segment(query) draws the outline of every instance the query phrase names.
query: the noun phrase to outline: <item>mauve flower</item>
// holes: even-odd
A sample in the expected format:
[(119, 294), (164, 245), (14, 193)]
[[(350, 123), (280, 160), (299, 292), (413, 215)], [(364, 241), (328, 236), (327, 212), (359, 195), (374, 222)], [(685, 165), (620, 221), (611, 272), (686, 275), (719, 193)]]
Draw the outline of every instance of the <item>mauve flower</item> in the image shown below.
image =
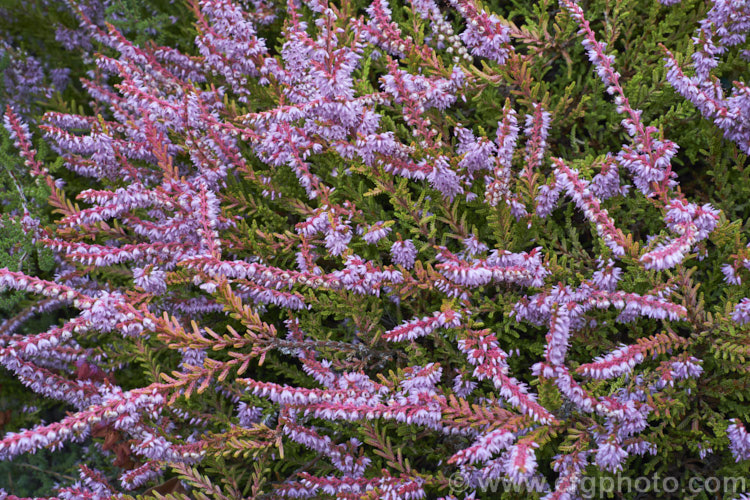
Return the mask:
[(620, 445), (608, 441), (600, 444), (596, 453), (596, 463), (603, 469), (611, 472), (615, 472), (622, 469), (622, 461), (629, 455)]
[(384, 226), (384, 221), (379, 221), (369, 227), (366, 231), (362, 237), (368, 244), (375, 244), (380, 240), (385, 237), (392, 231), (391, 227)]
[(134, 284), (147, 292), (156, 295), (160, 295), (167, 291), (166, 274), (164, 271), (157, 268), (153, 268), (147, 272), (143, 269), (137, 267), (133, 269)]
[(417, 254), (417, 250), (414, 244), (411, 240), (405, 240), (401, 241), (399, 240), (393, 244), (390, 251), (392, 259), (395, 264), (400, 265), (407, 269), (411, 269), (414, 265), (415, 259)]
[(472, 2), (457, 0), (451, 0), (451, 3), (467, 21), (466, 28), (460, 36), (473, 55), (487, 58), (501, 65), (505, 63), (512, 50), (509, 28), (500, 22), (499, 18), (495, 15), (477, 11)]
[(743, 298), (735, 307), (733, 312), (731, 316), (734, 321), (739, 324), (747, 324), (750, 320), (750, 298)]
[(730, 424), (727, 429), (727, 435), (729, 439), (729, 443), (730, 449), (737, 462), (744, 460), (750, 460), (750, 434), (748, 434), (744, 425), (738, 419), (731, 419)]
[(446, 157), (441, 156), (434, 160), (431, 172), (426, 177), (432, 187), (440, 192), (446, 199), (451, 200), (458, 194), (463, 193), (463, 188), (460, 184), (461, 180), (459, 176), (455, 171), (451, 169)]
[(700, 364), (700, 360), (692, 356), (685, 360), (680, 360), (671, 363), (671, 375), (674, 380), (678, 380), (690, 378), (699, 378), (703, 370)]

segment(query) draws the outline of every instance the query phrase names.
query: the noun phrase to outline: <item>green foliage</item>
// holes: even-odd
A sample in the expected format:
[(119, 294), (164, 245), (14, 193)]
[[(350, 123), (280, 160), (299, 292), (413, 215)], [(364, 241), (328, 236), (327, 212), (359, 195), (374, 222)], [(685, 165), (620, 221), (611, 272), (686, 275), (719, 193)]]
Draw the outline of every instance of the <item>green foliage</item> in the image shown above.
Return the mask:
[[(47, 186), (40, 182), (35, 182), (25, 173), (23, 159), (14, 154), (12, 142), (7, 131), (3, 127), (0, 131), (0, 268), (6, 267), (13, 271), (44, 274), (49, 273), (54, 266), (53, 253), (34, 240), (34, 231), (24, 227), (23, 217), (26, 212), (36, 218), (49, 214), (45, 202), (50, 193)], [(22, 303), (23, 293), (14, 292), (0, 295), (0, 317), (10, 312)]]
[(160, 46), (167, 46), (183, 50), (191, 50), (195, 32), (189, 22), (185, 22), (187, 15), (186, 2), (171, 0), (111, 0), (106, 7), (105, 14), (108, 21), (140, 47), (152, 42)]

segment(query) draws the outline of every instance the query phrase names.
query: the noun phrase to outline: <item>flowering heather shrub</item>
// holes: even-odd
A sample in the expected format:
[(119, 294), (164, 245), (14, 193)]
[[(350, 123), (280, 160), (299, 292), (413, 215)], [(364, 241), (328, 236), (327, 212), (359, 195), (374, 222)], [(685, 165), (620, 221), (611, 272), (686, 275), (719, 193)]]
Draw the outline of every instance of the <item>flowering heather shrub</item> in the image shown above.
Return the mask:
[[(28, 125), (9, 105), (3, 125), (31, 175), (49, 192), (55, 224), (29, 220), (22, 229), (56, 255), (57, 269), (48, 279), (8, 268), (0, 269), (0, 288), (27, 294), (28, 305), (0, 324), (0, 363), (31, 391), (65, 405), (61, 419), (8, 432), (0, 442), (0, 458), (22, 460), (26, 453), (88, 442), (80, 461), (80, 481), (58, 487), (57, 498), (121, 498), (157, 485), (181, 484), (172, 497), (417, 498), (496, 497), (481, 487), (496, 478), (521, 487), (520, 498), (576, 499), (585, 476), (662, 474), (680, 478), (748, 475), (750, 454), (747, 364), (750, 314), (747, 232), (747, 86), (739, 80), (726, 92), (721, 80), (744, 72), (748, 8), (743, 1), (671, 6), (646, 1), (513, 3), (496, 11), (473, 0), (395, 3), (192, 0), (196, 32), (192, 50), (132, 42), (112, 25), (101, 25), (77, 7), (82, 28), (98, 48), (95, 71), (82, 80), (92, 113), (47, 112), (38, 130), (69, 173), (58, 174), (36, 153)], [(62, 320), (46, 329), (23, 329), (26, 321), (54, 308)], [(119, 472), (97, 470), (88, 456), (107, 454)], [(449, 478), (460, 472), (468, 488), (458, 492)], [(64, 190), (56, 175), (73, 180)]]
[[(88, 97), (77, 80), (94, 68), (92, 41), (87, 30), (80, 27), (74, 9), (65, 3), (46, 0), (4, 0), (0, 6), (0, 109), (10, 104), (31, 128), (38, 148), (37, 158), (46, 163), (56, 176), (61, 177), (61, 161), (57, 161), (35, 129), (46, 110), (90, 112), (86, 104)], [(8, 132), (0, 126), (0, 266), (53, 280), (56, 269), (54, 254), (40, 242), (35, 226), (47, 226), (54, 217), (47, 201), (49, 189), (44, 181), (36, 182), (16, 150)], [(79, 446), (72, 446), (60, 452), (43, 452), (20, 461), (0, 463), (0, 486), (20, 494), (48, 491), (55, 481), (78, 474), (75, 463), (81, 460)], [(152, 27), (159, 27), (158, 39), (174, 44), (174, 28), (163, 5), (153, 2), (143, 6), (139, 0), (102, 1), (88, 0), (80, 6), (92, 20), (110, 20), (136, 40), (147, 40)], [(41, 419), (56, 420), (65, 412), (59, 402), (30, 393), (12, 373), (0, 368), (0, 431), (37, 424)], [(26, 333), (47, 327), (63, 314), (58, 306), (38, 311), (21, 325), (17, 333)], [(24, 292), (0, 293), (0, 320), (8, 318), (23, 308)], [(88, 453), (85, 462), (100, 468), (112, 460), (99, 453)], [(58, 187), (66, 181), (70, 192), (80, 191), (76, 178), (56, 179)], [(45, 474), (29, 474), (35, 470), (44, 470)], [(192, 45), (192, 36), (183, 38)], [(134, 20), (149, 19), (143, 23)]]

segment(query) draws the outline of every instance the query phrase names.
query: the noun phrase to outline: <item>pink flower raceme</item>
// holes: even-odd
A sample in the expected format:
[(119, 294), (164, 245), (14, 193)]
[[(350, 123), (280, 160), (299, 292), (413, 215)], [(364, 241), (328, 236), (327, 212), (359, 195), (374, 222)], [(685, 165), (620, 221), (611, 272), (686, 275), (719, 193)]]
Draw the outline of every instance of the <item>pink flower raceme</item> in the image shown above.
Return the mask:
[[(735, 83), (727, 97), (719, 81), (711, 73), (719, 64), (719, 56), (727, 51), (727, 48), (741, 44), (747, 39), (747, 33), (750, 28), (750, 9), (745, 2), (734, 2), (727, 0), (715, 0), (708, 11), (707, 16), (700, 24), (697, 35), (692, 40), (697, 49), (692, 55), (694, 76), (688, 77), (683, 71), (672, 53), (666, 50), (667, 79), (677, 92), (690, 101), (706, 118), (711, 119), (723, 131), (726, 138), (736, 142), (745, 153), (750, 152), (750, 93), (746, 84), (740, 81)], [(742, 54), (747, 58), (747, 51)]]
[(503, 108), (503, 117), (502, 121), (498, 123), (496, 142), (498, 149), (496, 163), (494, 170), (493, 175), (487, 177), (485, 192), (485, 199), (490, 206), (496, 206), (500, 200), (508, 201), (510, 193), (511, 164), (519, 130), (517, 122), (516, 113), (510, 106), (509, 100)]
[(536, 395), (529, 393), (527, 385), (508, 375), (509, 369), (506, 359), (509, 355), (499, 347), (496, 337), (487, 331), (478, 331), (470, 330), (465, 337), (459, 340), (458, 347), (466, 356), (469, 363), (475, 367), (473, 374), (478, 380), (489, 379), (498, 391), (500, 396), (528, 416), (542, 423), (548, 423), (554, 420), (554, 416), (536, 401)]
[(526, 441), (525, 443), (512, 446), (509, 451), (504, 454), (503, 463), (506, 474), (514, 484), (522, 484), (532, 476), (536, 470), (537, 464), (534, 449), (538, 448), (538, 444)]
[(374, 244), (376, 243), (388, 235), (392, 230), (392, 228), (388, 226), (385, 226), (383, 222), (379, 221), (373, 225), (368, 228), (362, 238), (369, 244)]
[(451, 457), (451, 461), (458, 464), (482, 462), (487, 461), (494, 455), (509, 447), (516, 438), (513, 433), (501, 428), (486, 434), (477, 439), (473, 445), (459, 452)]
[(383, 339), (395, 342), (407, 340), (413, 340), (417, 338), (429, 335), (435, 330), (441, 327), (446, 328), (457, 327), (460, 323), (460, 314), (451, 310), (441, 312), (437, 312), (430, 316), (419, 319), (413, 319), (383, 334)]
[(600, 445), (596, 454), (596, 462), (602, 469), (614, 472), (615, 471), (622, 470), (622, 463), (628, 454), (616, 443), (607, 442)]
[(415, 245), (411, 240), (406, 240), (402, 241), (396, 241), (391, 247), (390, 253), (394, 263), (402, 266), (407, 269), (411, 269), (414, 265), (417, 252)]
[(248, 76), (256, 76), (260, 74), (259, 68), (262, 64), (266, 49), (264, 40), (257, 38), (255, 25), (247, 17), (246, 12), (230, 0), (202, 0), (200, 4), (199, 17), (200, 34), (196, 39), (196, 43), (210, 69), (222, 75), (239, 95), (241, 100), (247, 100), (247, 91), (243, 85)]
[(493, 250), (487, 259), (471, 258), (467, 261), (459, 258), (443, 247), (437, 257), (440, 262), (436, 267), (447, 279), (460, 286), (473, 288), (495, 282), (502, 282), (515, 283), (525, 286), (541, 286), (545, 277), (548, 273), (541, 259), (540, 248), (535, 249), (528, 253), (524, 252), (516, 254), (506, 251)]
[(460, 184), (461, 180), (460, 176), (451, 168), (447, 161), (447, 157), (441, 156), (433, 161), (432, 171), (426, 177), (431, 186), (442, 194), (447, 200), (452, 200), (456, 195), (464, 192), (463, 188)]
[(672, 267), (682, 260), (695, 243), (704, 239), (715, 229), (720, 213), (707, 204), (700, 207), (683, 199), (672, 199), (667, 207), (665, 219), (667, 227), (680, 236), (666, 243), (659, 244), (655, 249), (643, 255), (641, 259), (647, 269), (656, 269), (660, 270)]
[(509, 28), (501, 23), (499, 18), (493, 14), (478, 10), (475, 3), (471, 0), (451, 0), (451, 2), (461, 15), (467, 22), (467, 29), (461, 34), (461, 38), (473, 55), (487, 58), (499, 64), (504, 64), (512, 51)]
[(746, 430), (745, 426), (738, 419), (732, 419), (730, 424), (727, 429), (727, 435), (729, 439), (729, 443), (730, 449), (737, 462), (744, 460), (750, 460), (750, 435)]
[(580, 366), (577, 371), (593, 378), (602, 379), (615, 378), (621, 376), (622, 374), (631, 372), (633, 368), (644, 360), (644, 357), (639, 346), (624, 346), (623, 346), (603, 356), (598, 357), (591, 363)]
[(731, 317), (736, 322), (740, 324), (747, 324), (750, 320), (750, 298), (743, 298), (735, 307)]
[(131, 429), (140, 420), (140, 414), (153, 413), (157, 412), (164, 403), (164, 398), (157, 392), (144, 389), (136, 392), (128, 392), (114, 391), (105, 395), (103, 403), (95, 406), (89, 410), (84, 410), (63, 419), (59, 422), (47, 425), (40, 425), (32, 429), (16, 433), (7, 433), (0, 441), (0, 458), (5, 459), (24, 453), (42, 448), (59, 446), (65, 440), (83, 437), (89, 432), (92, 426), (104, 420), (113, 424), (114, 428), (125, 430)]
[(594, 223), (599, 234), (615, 256), (620, 257), (624, 254), (628, 244), (622, 231), (616, 228), (606, 209), (601, 209), (600, 202), (590, 190), (588, 182), (580, 180), (577, 172), (568, 168), (562, 160), (557, 158), (553, 160), (556, 165), (556, 182), (576, 204), (579, 209), (583, 211), (588, 220)]

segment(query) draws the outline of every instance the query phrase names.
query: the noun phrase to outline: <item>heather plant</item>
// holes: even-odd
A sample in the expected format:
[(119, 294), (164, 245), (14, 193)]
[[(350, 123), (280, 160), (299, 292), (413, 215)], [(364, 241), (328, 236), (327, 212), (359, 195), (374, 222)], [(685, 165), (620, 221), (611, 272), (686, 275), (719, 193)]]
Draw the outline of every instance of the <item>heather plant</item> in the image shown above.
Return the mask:
[[(174, 498), (580, 498), (586, 478), (657, 475), (674, 477), (683, 488), (694, 478), (748, 476), (750, 453), (747, 363), (750, 293), (742, 279), (750, 266), (747, 237), (747, 88), (744, 83), (748, 5), (744, 2), (662, 4), (643, 0), (482, 4), (475, 0), (370, 2), (192, 0), (189, 5), (196, 35), (190, 48), (176, 20), (173, 46), (147, 43), (73, 5), (89, 44), (99, 47), (94, 68), (80, 81), (90, 98), (89, 112), (49, 111), (39, 123), (39, 135), (59, 159), (53, 168), (18, 112), (8, 106), (3, 124), (35, 185), (48, 191), (55, 222), (20, 225), (19, 236), (39, 242), (58, 262), (54, 276), (38, 276), (41, 266), (0, 269), (0, 285), (15, 297), (15, 314), (0, 325), (0, 363), (27, 389), (68, 409), (58, 420), (8, 432), (0, 442), (0, 459), (21, 460), (29, 453), (81, 443), (80, 480), (58, 486), (56, 498), (127, 498), (127, 493), (169, 494)], [(26, 322), (50, 309), (61, 310), (60, 321), (46, 328), (23, 329)], [(499, 494), (486, 488), (495, 479), (514, 486)], [(744, 492), (734, 488), (720, 493), (734, 499)], [(58, 176), (79, 180), (62, 186)]]
[[(60, 172), (61, 163), (40, 138), (36, 126), (45, 110), (91, 112), (86, 105), (87, 98), (77, 80), (93, 67), (91, 53), (96, 44), (80, 26), (74, 10), (63, 2), (7, 0), (0, 8), (0, 102), (3, 108), (8, 104), (23, 117), (37, 137), (37, 155), (57, 176), (55, 187), (65, 186), (74, 193), (80, 190), (77, 179)], [(55, 207), (48, 202), (50, 187), (40, 178), (33, 176), (16, 149), (7, 130), (0, 128), (0, 254), (0, 267), (53, 279), (60, 261), (39, 240), (39, 228), (50, 223)], [(82, 449), (86, 451), (86, 463), (113, 474), (110, 458), (94, 448), (76, 446), (59, 452), (40, 453), (20, 461), (0, 463), (0, 485), (20, 495), (42, 494), (54, 491), (53, 487), (78, 475)], [(24, 428), (44, 421), (56, 420), (64, 416), (66, 409), (57, 402), (31, 392), (10, 372), (0, 368), (0, 430)], [(104, 19), (114, 22), (129, 35), (145, 40), (144, 28), (133, 21), (141, 5), (125, 1), (114, 4), (94, 0), (80, 5), (91, 18), (100, 22)], [(63, 314), (59, 304), (47, 303), (48, 306), (27, 309), (23, 322), (15, 327), (17, 335), (45, 330)], [(31, 304), (18, 292), (0, 295), (0, 321), (14, 316)], [(164, 17), (151, 22), (149, 26), (163, 27)], [(161, 35), (167, 37), (171, 31), (162, 28)], [(158, 12), (152, 8), (149, 14)]]
[[(62, 6), (41, 2), (8, 2), (0, 6), (0, 102), (4, 108), (8, 104), (33, 128), (46, 109), (73, 110), (83, 94), (77, 92), (71, 75), (82, 74), (84, 52), (71, 53), (55, 39), (55, 30), (49, 26), (77, 25), (73, 13)], [(43, 180), (34, 178), (19, 154), (8, 131), (3, 127), (0, 134), (0, 267), (53, 279), (56, 259), (52, 251), (44, 247), (39, 240), (41, 227), (50, 223), (52, 211), (48, 203), (49, 188)], [(56, 419), (65, 413), (58, 403), (34, 394), (9, 372), (3, 368), (0, 372), (0, 428), (4, 431), (36, 424), (42, 419)], [(38, 455), (23, 462), (5, 462), (0, 465), (0, 484), (19, 494), (26, 494), (36, 491), (48, 491), (60, 477), (50, 461), (58, 465), (67, 464), (75, 473), (80, 454), (62, 452), (53, 459), (51, 453)], [(60, 307), (46, 307), (31, 308), (16, 332), (24, 334), (48, 328), (55, 320)], [(11, 318), (32, 305), (19, 291), (0, 295), (0, 320)], [(37, 134), (38, 156), (55, 172), (61, 164)], [(42, 479), (36, 471), (48, 471)]]

